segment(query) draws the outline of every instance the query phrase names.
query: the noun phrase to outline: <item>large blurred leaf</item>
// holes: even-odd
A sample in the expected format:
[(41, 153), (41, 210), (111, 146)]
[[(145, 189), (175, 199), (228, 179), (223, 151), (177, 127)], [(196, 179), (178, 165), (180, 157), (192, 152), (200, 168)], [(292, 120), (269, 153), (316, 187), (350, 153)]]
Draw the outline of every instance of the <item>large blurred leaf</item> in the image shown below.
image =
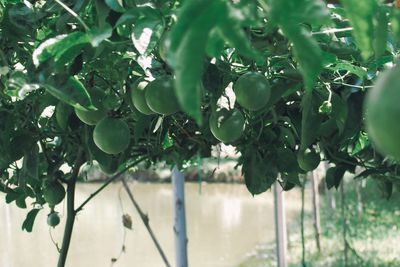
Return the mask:
[(272, 21), (281, 27), (284, 33), (293, 44), (294, 55), (299, 64), (299, 68), (304, 80), (305, 86), (308, 91), (312, 89), (317, 78), (323, 67), (323, 57), (322, 52), (317, 42), (305, 28), (299, 24), (304, 23), (315, 25), (320, 25), (329, 22), (329, 12), (326, 6), (326, 4), (319, 0), (289, 0), (285, 1), (277, 0), (271, 0), (270, 16)]
[(67, 35), (60, 35), (49, 39), (40, 44), (35, 50), (32, 55), (34, 64), (37, 66), (51, 58), (55, 61), (56, 66), (61, 67), (67, 63), (72, 61), (75, 57), (81, 53), (81, 49), (87, 44), (91, 41), (90, 37), (86, 34), (82, 32), (74, 32)]
[(80, 82), (78, 78), (73, 76), (56, 75), (50, 78), (47, 82), (41, 85), (51, 94), (55, 97), (64, 102), (70, 105), (79, 109), (86, 110), (94, 110), (96, 109), (93, 105), (89, 95), (84, 85)]
[(225, 13), (220, 14), (220, 19), (218, 23), (217, 28), (221, 34), (224, 40), (228, 42), (230, 45), (236, 49), (238, 53), (248, 58), (257, 60), (261, 62), (263, 60), (260, 54), (258, 54), (256, 49), (253, 48), (250, 42), (248, 37), (242, 27), (241, 22), (244, 17), (240, 10), (237, 9), (230, 5), (226, 5), (222, 11)]
[[(178, 21), (171, 30), (169, 37), (170, 44), (167, 58), (170, 65), (174, 68), (176, 77), (176, 89), (178, 100), (183, 110), (195, 119), (199, 125), (202, 120), (200, 106), (202, 95), (202, 87), (201, 80), (203, 69), (204, 59), (209, 37), (216, 28), (223, 38), (235, 48), (243, 55), (250, 58), (257, 59), (257, 55), (252, 48), (241, 25), (245, 18), (238, 16), (239, 10), (234, 9), (229, 3), (222, 0), (197, 0), (185, 2), (178, 17)], [(216, 54), (213, 50), (212, 54)]]
[[(221, 0), (214, 1), (203, 1), (209, 3), (206, 5), (202, 5), (202, 9), (198, 10), (198, 14), (191, 19), (187, 18), (188, 14), (182, 12), (182, 18), (177, 23), (175, 28), (171, 32), (171, 43), (172, 57), (169, 58), (170, 63), (175, 70), (176, 79), (175, 81), (177, 97), (182, 109), (196, 120), (198, 124), (202, 124), (202, 119), (200, 107), (202, 95), (202, 86), (201, 81), (203, 70), (203, 63), (208, 37), (211, 30), (216, 24), (220, 14), (225, 5)], [(186, 29), (185, 34), (175, 33), (181, 29)], [(190, 8), (186, 8), (187, 12), (192, 11)], [(186, 2), (189, 7), (191, 4), (191, 2)]]
[(161, 36), (164, 29), (164, 22), (162, 17), (160, 13), (156, 10), (149, 7), (144, 7), (140, 9), (140, 15), (135, 21), (133, 30), (131, 36), (134, 45), (140, 54), (146, 54), (152, 51), (156, 45)]
[(242, 172), (244, 176), (246, 186), (250, 193), (254, 195), (262, 193), (269, 189), (276, 180), (278, 175), (278, 171), (274, 163), (274, 161), (264, 158), (253, 150), (249, 149), (244, 153), (243, 160)]
[(295, 57), (299, 64), (299, 69), (303, 77), (306, 90), (312, 90), (317, 78), (321, 71), (323, 66), (323, 59), (322, 52), (316, 40), (303, 28), (293, 28), (290, 26), (282, 26), (283, 31), (293, 44), (293, 52)]
[(374, 49), (373, 45), (374, 29), (374, 17), (377, 11), (377, 0), (365, 0), (361, 1), (357, 0), (340, 0), (346, 12), (348, 18), (353, 29), (352, 33), (361, 52), (362, 57), (366, 60), (373, 54)]
[(346, 170), (347, 169), (337, 166), (336, 167), (332, 167), (327, 170), (325, 180), (326, 180), (327, 188), (330, 189), (333, 187), (338, 188)]
[(375, 54), (375, 58), (377, 58), (383, 55), (386, 50), (388, 38), (388, 27), (389, 17), (386, 8), (381, 8), (376, 12), (375, 19), (376, 23), (375, 28), (375, 35), (373, 41), (373, 45)]
[(112, 28), (109, 24), (105, 23), (102, 27), (98, 28), (92, 28), (90, 32), (88, 34), (90, 41), (93, 47), (97, 47), (101, 42), (110, 37), (111, 37), (113, 29)]
[(321, 124), (321, 120), (316, 111), (314, 103), (313, 92), (306, 92), (303, 96), (301, 104), (302, 110), (301, 133), (301, 149), (305, 149), (309, 147), (315, 140), (317, 138), (318, 130)]

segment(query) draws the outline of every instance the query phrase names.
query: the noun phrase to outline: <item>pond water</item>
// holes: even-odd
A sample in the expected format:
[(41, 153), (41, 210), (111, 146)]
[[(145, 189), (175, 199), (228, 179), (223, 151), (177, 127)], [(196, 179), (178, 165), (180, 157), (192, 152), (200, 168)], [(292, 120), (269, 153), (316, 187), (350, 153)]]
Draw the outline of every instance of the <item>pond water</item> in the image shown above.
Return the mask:
[[(189, 263), (190, 267), (237, 267), (258, 245), (268, 242), (273, 242), (275, 237), (274, 229), (273, 195), (270, 191), (253, 198), (242, 184), (203, 184), (200, 195), (198, 184), (190, 183), (185, 185)], [(106, 267), (110, 266), (119, 267), (163, 267), (163, 263), (150, 237), (128, 198), (121, 184), (112, 184), (89, 203), (77, 218), (67, 262), (67, 267)], [(17, 208), (14, 203), (8, 206), (3, 199), (0, 203), (0, 267), (56, 267), (58, 252), (51, 240), (50, 231), (55, 242), (61, 244), (64, 218), (61, 223), (55, 230), (50, 230), (46, 223), (48, 208), (40, 212), (36, 220), (32, 233), (21, 232), (21, 225), (28, 211)], [(174, 265), (174, 255), (172, 192), (170, 184), (156, 184), (130, 183), (131, 188), (138, 203), (149, 216), (151, 226), (172, 265)], [(298, 191), (286, 193), (286, 208), (288, 223), (298, 218), (301, 200)], [(77, 203), (80, 203), (98, 188), (99, 184), (78, 184), (77, 189)], [(132, 218), (134, 230), (124, 230), (121, 217), (127, 212)], [(119, 256), (123, 243), (126, 249), (117, 262), (111, 265), (111, 259)], [(56, 208), (63, 217), (64, 211), (63, 203)]]

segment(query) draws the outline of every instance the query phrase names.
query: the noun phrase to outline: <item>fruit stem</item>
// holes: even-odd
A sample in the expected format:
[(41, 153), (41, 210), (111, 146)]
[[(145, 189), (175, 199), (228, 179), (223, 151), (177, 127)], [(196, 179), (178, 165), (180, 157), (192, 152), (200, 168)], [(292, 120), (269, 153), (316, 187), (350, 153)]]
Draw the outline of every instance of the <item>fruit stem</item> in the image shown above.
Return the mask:
[(67, 217), (65, 226), (63, 239), (59, 257), (57, 267), (64, 267), (65, 265), (68, 252), (72, 235), (75, 219), (76, 213), (74, 208), (75, 202), (75, 187), (80, 167), (83, 165), (84, 161), (84, 156), (83, 158), (84, 153), (82, 149), (80, 149), (73, 167), (70, 179), (67, 182)]

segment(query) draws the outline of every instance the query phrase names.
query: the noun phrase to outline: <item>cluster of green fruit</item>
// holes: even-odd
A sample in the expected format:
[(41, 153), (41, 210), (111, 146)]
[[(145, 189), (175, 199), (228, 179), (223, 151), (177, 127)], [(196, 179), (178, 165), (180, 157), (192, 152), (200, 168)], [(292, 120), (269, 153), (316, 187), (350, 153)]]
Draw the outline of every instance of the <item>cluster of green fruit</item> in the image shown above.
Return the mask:
[[(248, 72), (239, 77), (239, 78), (235, 83), (233, 87), (237, 103), (244, 108), (250, 111), (257, 111), (266, 106), (269, 101), (271, 93), (271, 87), (266, 77), (262, 74), (255, 72)], [(213, 112), (209, 120), (209, 126), (211, 131), (216, 138), (222, 142), (229, 143), (236, 141), (242, 136), (245, 125), (245, 120), (243, 114), (236, 108), (229, 110), (224, 108)]]
[(83, 110), (75, 108), (75, 112), (78, 118), (83, 122), (89, 125), (95, 125), (93, 133), (93, 140), (97, 147), (107, 154), (117, 154), (122, 152), (129, 146), (130, 140), (130, 130), (126, 122), (121, 119), (108, 116), (108, 110), (105, 104), (106, 95), (101, 89), (93, 88), (90, 94), (93, 104), (96, 108), (96, 110)]
[(54, 211), (54, 207), (58, 204), (61, 203), (65, 196), (65, 190), (63, 186), (58, 180), (53, 180), (55, 181), (50, 181), (46, 182), (43, 191), (43, 196), (45, 200), (48, 204), (51, 209), (51, 211), (48, 215), (47, 220), (47, 224), (52, 227), (56, 227), (60, 222), (60, 218), (57, 212)]

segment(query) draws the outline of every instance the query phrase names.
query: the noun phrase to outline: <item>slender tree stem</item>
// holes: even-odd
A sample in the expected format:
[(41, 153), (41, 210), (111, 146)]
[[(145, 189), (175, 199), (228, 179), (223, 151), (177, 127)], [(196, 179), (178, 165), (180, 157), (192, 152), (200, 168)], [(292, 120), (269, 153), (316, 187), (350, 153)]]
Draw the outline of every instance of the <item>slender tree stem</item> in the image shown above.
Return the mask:
[(151, 228), (149, 224), (149, 220), (148, 215), (147, 215), (143, 212), (138, 204), (134, 198), (134, 197), (125, 179), (121, 178), (122, 182), (125, 189), (127, 193), (135, 208), (139, 214), (141, 219), (148, 231), (156, 247), (164, 262), (166, 267), (171, 267), (170, 263), (169, 263), (167, 258), (158, 241)]
[(305, 195), (305, 191), (306, 177), (307, 176), (303, 175), (303, 180), (301, 190), (301, 234), (302, 252), (302, 266), (304, 267), (306, 266), (305, 255), (305, 245), (304, 226), (304, 211)]
[(114, 175), (108, 178), (104, 184), (102, 185), (85, 200), (75, 211), (75, 213), (77, 213), (81, 211), (87, 203), (104, 189), (111, 183), (117, 179), (128, 170), (134, 166), (147, 159), (147, 157), (143, 157), (130, 164)]
[(343, 231), (342, 231), (344, 247), (344, 267), (347, 267), (348, 265), (348, 251), (347, 232), (347, 220), (345, 203), (345, 193), (344, 184), (344, 180), (343, 178), (340, 185), (341, 201), (341, 209), (343, 224)]
[(90, 29), (80, 16), (73, 10), (66, 5), (60, 0), (55, 0), (55, 2), (59, 4), (62, 7), (69, 13), (78, 20), (85, 29), (87, 31), (91, 30)]
[(65, 265), (68, 252), (72, 235), (74, 224), (76, 214), (74, 209), (75, 197), (75, 187), (78, 174), (80, 168), (84, 162), (84, 154), (83, 150), (78, 151), (78, 155), (72, 170), (71, 176), (67, 183), (67, 217), (65, 226), (63, 239), (59, 257), (57, 267), (64, 267)]

